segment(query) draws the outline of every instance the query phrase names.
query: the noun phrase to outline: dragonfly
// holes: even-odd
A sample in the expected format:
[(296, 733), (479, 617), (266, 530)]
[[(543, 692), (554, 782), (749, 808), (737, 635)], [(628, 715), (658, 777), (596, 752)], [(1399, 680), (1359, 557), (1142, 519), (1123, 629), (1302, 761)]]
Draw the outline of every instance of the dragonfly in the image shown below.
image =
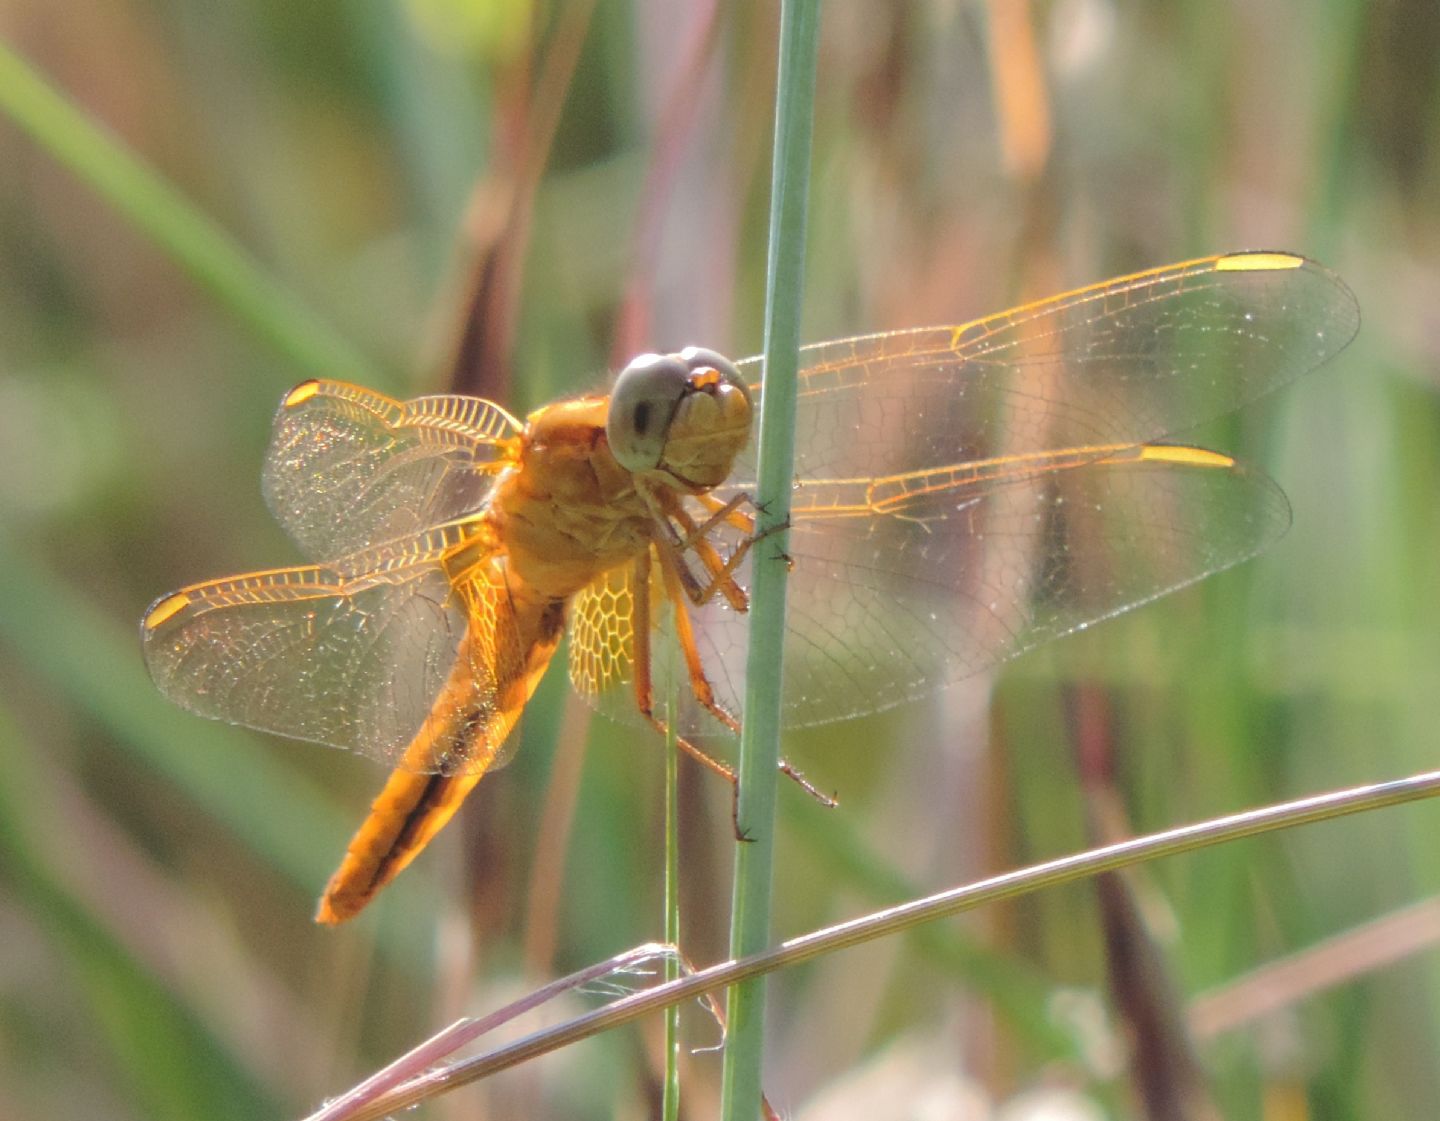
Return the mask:
[[(354, 916), (430, 842), (482, 777), (509, 759), (522, 711), (567, 634), (570, 682), (600, 709), (676, 731), (687, 751), (733, 779), (729, 768), (693, 742), (707, 731), (739, 730), (749, 573), (756, 561), (755, 457), (751, 437), (762, 371), (759, 358), (735, 363), (706, 348), (636, 357), (609, 390), (546, 405), (520, 420), (492, 401), (448, 394), (401, 401), (340, 381), (306, 380), (282, 398), (262, 474), (266, 502), (309, 563), (200, 582), (159, 598), (141, 619), (142, 653), (163, 695), (199, 715), (358, 752), (392, 769), (318, 904), (317, 921), (334, 924)], [(1290, 252), (1244, 252), (1199, 259), (1110, 280), (964, 324), (843, 338), (801, 349), (794, 485), (785, 549), (791, 568), (784, 663), (784, 719), (791, 727), (839, 720), (893, 706), (1200, 579), (1256, 554), (1289, 527), (1290, 507), (1273, 481), (1229, 456), (1172, 438), (1317, 368), (1346, 346), (1360, 325), (1355, 296), (1325, 267)], [(657, 681), (681, 681), (686, 704), (657, 716)]]

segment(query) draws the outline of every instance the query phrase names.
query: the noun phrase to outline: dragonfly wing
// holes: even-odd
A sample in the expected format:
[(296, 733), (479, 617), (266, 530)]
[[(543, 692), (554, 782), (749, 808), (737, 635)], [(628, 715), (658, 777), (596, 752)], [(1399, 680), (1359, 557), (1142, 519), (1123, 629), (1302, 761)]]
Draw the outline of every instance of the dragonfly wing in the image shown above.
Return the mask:
[[(406, 770), (460, 772), (489, 765), (494, 750), (470, 755), (447, 737), (444, 750), (406, 751), (414, 744), (439, 738), (425, 734), (432, 728), (480, 725), (489, 720), (496, 698), (495, 651), (512, 623), (499, 570), (478, 560), (454, 584), (443, 562), (466, 544), (464, 528), (443, 526), (409, 542), (368, 549), (330, 565), (273, 570), (198, 584), (156, 601), (142, 622), (142, 645), (152, 679), (170, 700), (201, 715), (282, 735), (352, 750)], [(463, 698), (465, 712), (448, 712), (446, 697)]]
[[(1358, 331), (1359, 313), (1354, 296), (1338, 277), (1315, 262), (1283, 253), (1244, 253), (1198, 260), (1116, 279), (954, 327), (925, 328), (832, 341), (802, 348), (796, 443), (796, 480), (802, 489), (990, 458), (999, 454), (1088, 445), (1130, 445), (1158, 441), (1229, 412), (1313, 370), (1340, 351)], [(756, 477), (748, 458), (734, 472), (742, 490)], [(739, 365), (758, 376), (758, 359)]]
[[(1001, 482), (991, 480), (955, 488), (945, 517), (855, 519), (796, 513), (788, 550), (795, 566), (789, 586), (785, 665), (785, 723), (791, 726), (818, 724), (882, 710), (1168, 593), (1255, 555), (1284, 533), (1289, 523), (1289, 505), (1274, 482), (1220, 454), (1159, 445)], [(696, 612), (702, 658), (721, 702), (733, 707), (744, 693), (745, 620), (717, 604)]]
[[(1358, 329), (1358, 308), (1346, 285), (1320, 265), (1292, 255), (1251, 253), (1203, 259), (1114, 280), (966, 324), (840, 340), (803, 349), (798, 405), (787, 680), (787, 719), (794, 724), (816, 723), (883, 708), (1169, 591), (1254, 554), (1288, 526), (1288, 506), (1273, 483), (1223, 457), (1146, 454), (1141, 446), (1229, 411), (1306, 373), (1337, 353)], [(701, 646), (718, 693), (732, 705), (743, 688), (743, 622), (717, 605), (701, 611)], [(717, 497), (754, 490), (754, 465), (749, 452)]]
[[(838, 340), (802, 349), (798, 410), (786, 663), (786, 719), (792, 726), (819, 723), (883, 709), (1221, 570), (1260, 551), (1289, 526), (1288, 504), (1272, 481), (1212, 452), (1145, 445), (1228, 412), (1312, 370), (1343, 348), (1358, 330), (1358, 306), (1344, 283), (1320, 265), (1289, 254), (1247, 253), (1199, 260), (1120, 278), (966, 324)], [(607, 710), (629, 675), (626, 589), (599, 586), (576, 602), (571, 678)], [(745, 619), (718, 602), (693, 610), (702, 660), (720, 703), (735, 711), (744, 692)], [(755, 490), (753, 452), (746, 452), (718, 498)], [(656, 659), (674, 666), (673, 644), (655, 641)], [(740, 364), (758, 379), (757, 360)], [(748, 586), (749, 562), (736, 575)], [(705, 724), (681, 719), (686, 731)]]
[(419, 533), (478, 510), (505, 460), (505, 449), (521, 429), (517, 421), (497, 405), (478, 398), (440, 395), (401, 402), (360, 387), (334, 381), (309, 381), (286, 395), (277, 413), (263, 472), (263, 490), (273, 514), (309, 558), (323, 561)]

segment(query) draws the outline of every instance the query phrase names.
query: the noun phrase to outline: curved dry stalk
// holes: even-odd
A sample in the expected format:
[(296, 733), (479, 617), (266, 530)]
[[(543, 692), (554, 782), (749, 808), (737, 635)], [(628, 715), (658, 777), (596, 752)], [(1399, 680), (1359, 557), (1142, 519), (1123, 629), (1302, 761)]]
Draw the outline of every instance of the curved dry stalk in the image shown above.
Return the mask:
[(349, 1121), (362, 1116), (375, 1116), (365, 1108), (423, 1077), (428, 1069), (493, 1030), (546, 1003), (557, 996), (621, 973), (632, 973), (650, 961), (674, 961), (679, 954), (673, 946), (662, 943), (645, 943), (545, 985), (515, 1002), (484, 1017), (464, 1018), (453, 1023), (308, 1116), (305, 1121)]
[(1440, 940), (1440, 897), (1431, 897), (1378, 917), (1254, 969), (1192, 999), (1188, 1012), (1189, 1029), (1197, 1039), (1208, 1040), (1294, 1006), (1299, 1002), (1434, 947)]
[[(315, 1113), (307, 1121), (374, 1121), (465, 1084), (675, 1004), (715, 992), (736, 983), (984, 905), (1156, 859), (1292, 827), (1420, 800), (1440, 794), (1440, 770), (1395, 780), (1359, 786), (1259, 808), (1096, 848), (981, 880), (802, 935), (744, 959), (722, 962), (674, 981), (628, 995), (605, 1006), (475, 1058), (415, 1076), (350, 1113)], [(602, 976), (627, 954), (596, 967)], [(655, 951), (654, 945), (629, 952)], [(539, 992), (550, 992), (559, 981)]]

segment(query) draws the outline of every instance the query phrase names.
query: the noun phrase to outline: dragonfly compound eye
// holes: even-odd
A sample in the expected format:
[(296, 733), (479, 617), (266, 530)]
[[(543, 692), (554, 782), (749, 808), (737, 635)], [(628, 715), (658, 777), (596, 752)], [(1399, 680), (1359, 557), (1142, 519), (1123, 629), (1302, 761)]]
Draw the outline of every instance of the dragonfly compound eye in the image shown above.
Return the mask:
[(643, 354), (632, 360), (619, 375), (611, 395), (606, 425), (606, 433), (611, 452), (618, 463), (630, 472), (652, 471), (659, 465), (669, 433), (670, 425), (680, 401), (687, 392), (690, 371), (680, 359), (672, 355)]
[(747, 402), (751, 399), (749, 390), (734, 364), (727, 358), (716, 351), (705, 348), (691, 346), (681, 351), (678, 356), (691, 372), (713, 370), (721, 381), (739, 390)]

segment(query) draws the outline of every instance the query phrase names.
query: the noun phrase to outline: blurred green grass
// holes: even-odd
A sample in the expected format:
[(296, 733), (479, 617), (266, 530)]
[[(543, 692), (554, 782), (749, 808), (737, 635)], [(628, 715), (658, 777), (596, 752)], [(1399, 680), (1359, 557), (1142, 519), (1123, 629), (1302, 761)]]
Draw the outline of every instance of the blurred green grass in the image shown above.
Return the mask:
[[(565, 683), (547, 682), (513, 767), (479, 786), (466, 825), (404, 875), (368, 919), (336, 933), (309, 924), (312, 902), (381, 775), (362, 761), (211, 725), (165, 707), (146, 682), (132, 635), (145, 604), (179, 583), (293, 557), (259, 501), (258, 468), (277, 394), (324, 363), (417, 392), (438, 384), (473, 236), (504, 202), (526, 99), (548, 37), (528, 35), (529, 3), (500, 4), (486, 27), (466, 4), (154, 5), (58, 6), (19, 0), (0, 15), (0, 38), (127, 146), (255, 263), (237, 291), (197, 285), (159, 235), (141, 232), (10, 122), (0, 121), (0, 1025), (0, 1111), (61, 1117), (295, 1116), (459, 1012), (488, 1010), (525, 982), (525, 902)], [(1227, 248), (1284, 246), (1323, 258), (1357, 290), (1366, 325), (1339, 362), (1225, 426), (1223, 446), (1265, 466), (1291, 495), (1296, 528), (1261, 560), (1008, 667), (987, 716), (985, 681), (891, 713), (795, 737), (790, 753), (844, 804), (835, 815), (781, 795), (780, 934), (1086, 843), (1063, 690), (1077, 679), (1104, 686), (1120, 741), (1118, 787), (1137, 832), (1300, 793), (1432, 767), (1440, 718), (1440, 532), (1436, 333), (1440, 26), (1421, 0), (1132, 4), (1071, 0), (1033, 13), (1054, 144), (1039, 174), (1003, 159), (1035, 119), (1007, 115), (994, 90), (1005, 59), (992, 5), (829, 5), (822, 45), (806, 338), (961, 319), (1114, 273)], [(759, 347), (774, 12), (763, 6), (727, 14), (710, 68), (677, 78), (673, 64), (698, 6), (598, 4), (536, 201), (507, 404), (515, 411), (602, 381), (625, 272), (653, 130), (677, 79), (703, 83), (701, 109), (665, 210), (651, 294), (656, 349), (697, 342), (747, 354)], [(894, 1096), (917, 1086), (886, 1063), (907, 1041), (942, 1034), (949, 1065), (998, 1100), (1062, 1070), (1116, 1116), (1139, 1115), (1112, 1058), (1118, 1027), (1104, 1016), (1105, 962), (1091, 892), (1077, 888), (798, 970), (772, 985), (771, 1098), (800, 1104), (848, 1076), (894, 1077)], [(1140, 891), (1180, 993), (1191, 996), (1437, 890), (1436, 810), (1416, 807), (1210, 852), (1148, 868)], [(1314, 1117), (1429, 1117), (1437, 1097), (1434, 957), (1421, 955), (1317, 995), (1201, 1047), (1211, 1091), (1225, 1117), (1264, 1117), (1262, 1100), (1290, 1090)], [(566, 855), (553, 974), (603, 956), (659, 931), (661, 751), (628, 728), (599, 725), (591, 738)], [(651, 1101), (654, 1043), (622, 1036), (475, 1093), (496, 1112), (607, 1118)], [(682, 774), (683, 901), (690, 952), (703, 962), (724, 954), (729, 856), (728, 798), (698, 775)], [(701, 1055), (686, 1064), (686, 1105), (704, 1117), (719, 1062)], [(289, 349), (245, 311), (249, 299), (314, 328)], [(703, 1023), (686, 1022), (688, 1042), (714, 1042)]]

